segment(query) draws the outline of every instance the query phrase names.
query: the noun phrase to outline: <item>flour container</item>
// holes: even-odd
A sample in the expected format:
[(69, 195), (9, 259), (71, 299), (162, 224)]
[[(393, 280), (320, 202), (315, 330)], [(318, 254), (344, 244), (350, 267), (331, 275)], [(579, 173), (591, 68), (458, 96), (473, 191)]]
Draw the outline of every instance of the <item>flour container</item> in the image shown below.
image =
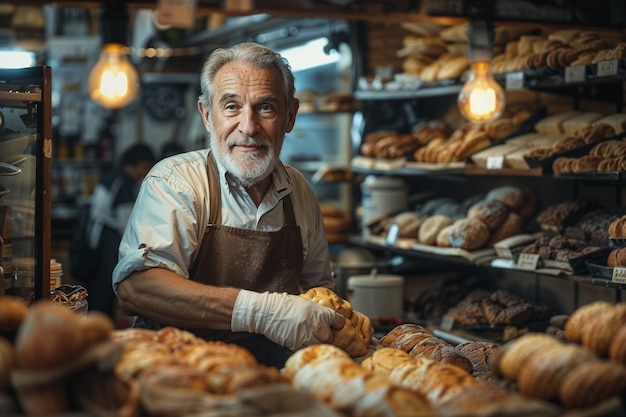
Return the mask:
[(402, 276), (386, 274), (378, 274), (374, 273), (367, 275), (360, 275), (349, 277), (347, 284), (347, 298), (354, 310), (360, 311), (369, 317), (373, 323), (377, 323), (381, 318), (403, 318), (403, 293), (404, 279)]
[(361, 186), (362, 194), (362, 222), (363, 232), (367, 232), (367, 226), (370, 222), (389, 214), (407, 209), (407, 187), (403, 180), (399, 178), (386, 176), (378, 176), (368, 175), (365, 179)]

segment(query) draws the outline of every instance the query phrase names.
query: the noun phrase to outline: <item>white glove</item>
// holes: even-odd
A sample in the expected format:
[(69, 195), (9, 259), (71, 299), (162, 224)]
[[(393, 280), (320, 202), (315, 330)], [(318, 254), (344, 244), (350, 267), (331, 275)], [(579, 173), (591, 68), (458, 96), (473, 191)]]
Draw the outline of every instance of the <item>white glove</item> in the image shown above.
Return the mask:
[(337, 329), (343, 326), (344, 318), (334, 310), (298, 296), (285, 293), (261, 293), (245, 290), (240, 290), (234, 305), (231, 321), (231, 330), (235, 332), (240, 331), (261, 334), (276, 343), (294, 351), (313, 344), (330, 343), (332, 339), (331, 327)]

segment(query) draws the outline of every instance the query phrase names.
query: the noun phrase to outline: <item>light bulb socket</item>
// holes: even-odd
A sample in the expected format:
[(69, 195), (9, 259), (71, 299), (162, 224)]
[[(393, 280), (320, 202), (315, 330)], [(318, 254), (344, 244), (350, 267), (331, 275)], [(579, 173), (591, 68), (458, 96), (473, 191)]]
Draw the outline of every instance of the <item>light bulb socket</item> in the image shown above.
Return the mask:
[(483, 19), (474, 19), (469, 22), (468, 30), (469, 48), (469, 63), (485, 61), (491, 61), (493, 54), (493, 24), (491, 20)]
[(102, 44), (116, 43), (126, 45), (128, 44), (128, 31), (129, 15), (125, 2), (118, 0), (108, 0), (103, 3), (100, 12), (101, 34)]

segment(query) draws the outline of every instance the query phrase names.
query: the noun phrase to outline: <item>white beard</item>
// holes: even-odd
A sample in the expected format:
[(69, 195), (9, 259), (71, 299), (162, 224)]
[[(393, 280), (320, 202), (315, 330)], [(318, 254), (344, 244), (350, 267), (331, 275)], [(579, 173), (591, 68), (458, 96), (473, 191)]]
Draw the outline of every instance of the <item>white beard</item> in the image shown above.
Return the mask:
[[(241, 182), (244, 187), (249, 187), (263, 180), (268, 177), (277, 165), (278, 159), (276, 152), (270, 141), (263, 139), (257, 139), (250, 137), (241, 140), (228, 138), (226, 144), (219, 143), (218, 137), (211, 123), (210, 132), (210, 147), (215, 157), (226, 169), (231, 174)], [(266, 147), (268, 151), (263, 157), (254, 153), (245, 153), (243, 164), (232, 158), (231, 147), (236, 144), (260, 145)]]

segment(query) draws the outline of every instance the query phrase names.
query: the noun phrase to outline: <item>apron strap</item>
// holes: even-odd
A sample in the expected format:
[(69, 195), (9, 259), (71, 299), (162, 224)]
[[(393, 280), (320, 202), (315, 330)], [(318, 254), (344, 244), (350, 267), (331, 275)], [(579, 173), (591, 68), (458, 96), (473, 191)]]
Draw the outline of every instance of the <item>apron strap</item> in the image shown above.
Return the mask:
[(209, 197), (210, 202), (209, 225), (221, 225), (221, 194), (219, 180), (219, 175), (214, 157), (211, 151), (209, 151), (208, 166)]

